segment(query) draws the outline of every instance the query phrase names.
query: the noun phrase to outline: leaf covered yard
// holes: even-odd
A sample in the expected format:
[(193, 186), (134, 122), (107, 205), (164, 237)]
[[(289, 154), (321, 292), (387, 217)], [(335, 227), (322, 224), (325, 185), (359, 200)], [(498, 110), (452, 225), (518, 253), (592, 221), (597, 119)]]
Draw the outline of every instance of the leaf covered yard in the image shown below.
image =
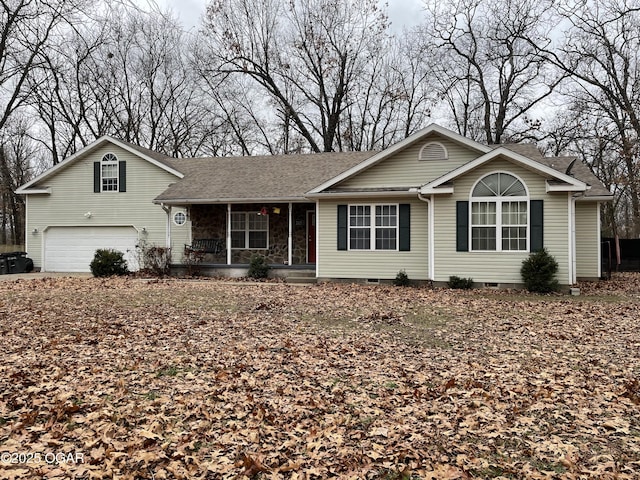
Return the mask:
[(171, 478), (412, 479), (525, 478), (640, 478), (640, 276), (628, 273), (609, 282), (581, 285), (582, 296), (535, 296), (519, 292), (477, 291), (336, 284), (295, 286), (279, 283), (119, 279), (49, 279), (0, 282), (0, 478), (155, 479)]

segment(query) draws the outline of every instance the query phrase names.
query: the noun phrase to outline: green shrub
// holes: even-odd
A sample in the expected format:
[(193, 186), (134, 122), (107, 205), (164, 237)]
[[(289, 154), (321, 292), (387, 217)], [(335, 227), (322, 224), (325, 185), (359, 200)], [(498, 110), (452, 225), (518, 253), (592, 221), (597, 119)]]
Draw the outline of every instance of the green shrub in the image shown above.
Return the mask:
[(547, 252), (545, 248), (539, 251), (531, 253), (528, 258), (523, 261), (521, 269), (521, 276), (526, 287), (530, 292), (541, 293), (548, 293), (558, 290), (559, 286), (558, 282), (555, 278), (558, 268), (558, 264), (554, 257)]
[(125, 275), (129, 273), (127, 263), (122, 252), (111, 249), (98, 249), (95, 253), (94, 258), (90, 264), (91, 273), (96, 277), (103, 277), (117, 275)]
[(262, 279), (267, 278), (270, 268), (267, 262), (265, 257), (260, 255), (253, 255), (250, 260), (250, 266), (248, 272), (248, 277), (256, 279)]
[(410, 280), (405, 270), (400, 270), (397, 274), (393, 282), (393, 285), (398, 286), (404, 287), (410, 285)]
[(463, 278), (456, 276), (450, 276), (447, 284), (449, 288), (454, 289), (472, 289), (474, 283), (472, 278)]

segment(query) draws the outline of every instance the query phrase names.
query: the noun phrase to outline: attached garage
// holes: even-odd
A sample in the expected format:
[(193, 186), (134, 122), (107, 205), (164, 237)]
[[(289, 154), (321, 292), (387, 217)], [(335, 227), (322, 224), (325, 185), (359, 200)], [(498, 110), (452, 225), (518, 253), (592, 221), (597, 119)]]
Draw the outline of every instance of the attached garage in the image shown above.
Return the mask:
[(109, 248), (124, 252), (128, 262), (130, 270), (137, 270), (137, 264), (135, 250), (138, 239), (138, 232), (131, 226), (102, 226), (100, 227), (48, 227), (44, 233), (44, 266), (43, 270), (53, 272), (90, 272), (89, 266), (94, 257), (95, 251), (102, 248)]

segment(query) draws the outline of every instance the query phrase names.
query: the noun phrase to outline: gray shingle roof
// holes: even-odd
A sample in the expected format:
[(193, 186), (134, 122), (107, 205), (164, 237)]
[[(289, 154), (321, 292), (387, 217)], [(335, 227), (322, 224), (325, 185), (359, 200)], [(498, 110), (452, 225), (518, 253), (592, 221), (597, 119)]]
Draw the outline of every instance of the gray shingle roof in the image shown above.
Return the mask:
[(184, 178), (173, 184), (154, 200), (158, 202), (169, 203), (209, 203), (233, 201), (289, 201), (304, 200), (306, 192), (356, 165), (375, 154), (377, 152), (338, 152), (340, 153), (296, 154), (274, 156), (222, 157), (187, 159), (171, 159), (165, 158), (164, 162), (184, 174)]
[(522, 144), (515, 144), (495, 145), (496, 149), (501, 146), (552, 168), (564, 174), (572, 161), (576, 160), (571, 170), (571, 175), (575, 178), (585, 183), (591, 187), (585, 194), (584, 197), (603, 196), (612, 196), (609, 191), (598, 178), (594, 175), (586, 164), (573, 156), (559, 157), (543, 157), (535, 144), (526, 143)]
[[(134, 149), (184, 174), (184, 178), (169, 186), (155, 201), (163, 203), (204, 203), (252, 201), (289, 201), (304, 200), (306, 192), (373, 156), (376, 152), (346, 152), (235, 157), (217, 157), (176, 159), (129, 143)], [(525, 156), (564, 173), (574, 157), (543, 157), (534, 143), (498, 145)], [(571, 172), (573, 176), (592, 187), (584, 196), (607, 196), (612, 195), (583, 162), (576, 161)]]
[(537, 160), (543, 157), (536, 145), (531, 143), (522, 143), (520, 144), (515, 144), (491, 145), (496, 148), (504, 147), (514, 152), (532, 159)]
[(575, 159), (576, 157), (544, 157), (541, 159), (537, 159), (542, 163), (563, 173), (565, 173), (571, 162), (577, 160), (572, 167), (570, 174), (577, 179), (586, 183), (592, 188), (585, 193), (585, 197), (600, 196), (610, 196), (612, 195), (599, 179), (595, 176), (584, 162)]
[(170, 168), (174, 168), (172, 161), (176, 160), (175, 159), (164, 154), (148, 149), (126, 141), (118, 140), (120, 142), (127, 145), (129, 147), (146, 156), (162, 163), (170, 167)]

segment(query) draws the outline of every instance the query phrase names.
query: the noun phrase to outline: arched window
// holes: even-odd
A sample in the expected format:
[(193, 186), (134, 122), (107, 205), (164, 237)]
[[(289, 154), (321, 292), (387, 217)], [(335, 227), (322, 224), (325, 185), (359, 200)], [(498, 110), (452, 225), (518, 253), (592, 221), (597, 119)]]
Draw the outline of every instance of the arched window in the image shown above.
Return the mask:
[(101, 190), (104, 192), (118, 192), (118, 181), (119, 177), (118, 166), (119, 166), (117, 157), (112, 153), (108, 153), (103, 156), (101, 163)]
[(478, 251), (528, 251), (529, 198), (527, 190), (523, 182), (511, 174), (503, 172), (496, 172), (481, 178), (472, 189), (471, 200), (471, 250)]
[(422, 147), (419, 154), (419, 161), (425, 161), (448, 160), (448, 153), (446, 147), (442, 144), (438, 142), (429, 142)]

